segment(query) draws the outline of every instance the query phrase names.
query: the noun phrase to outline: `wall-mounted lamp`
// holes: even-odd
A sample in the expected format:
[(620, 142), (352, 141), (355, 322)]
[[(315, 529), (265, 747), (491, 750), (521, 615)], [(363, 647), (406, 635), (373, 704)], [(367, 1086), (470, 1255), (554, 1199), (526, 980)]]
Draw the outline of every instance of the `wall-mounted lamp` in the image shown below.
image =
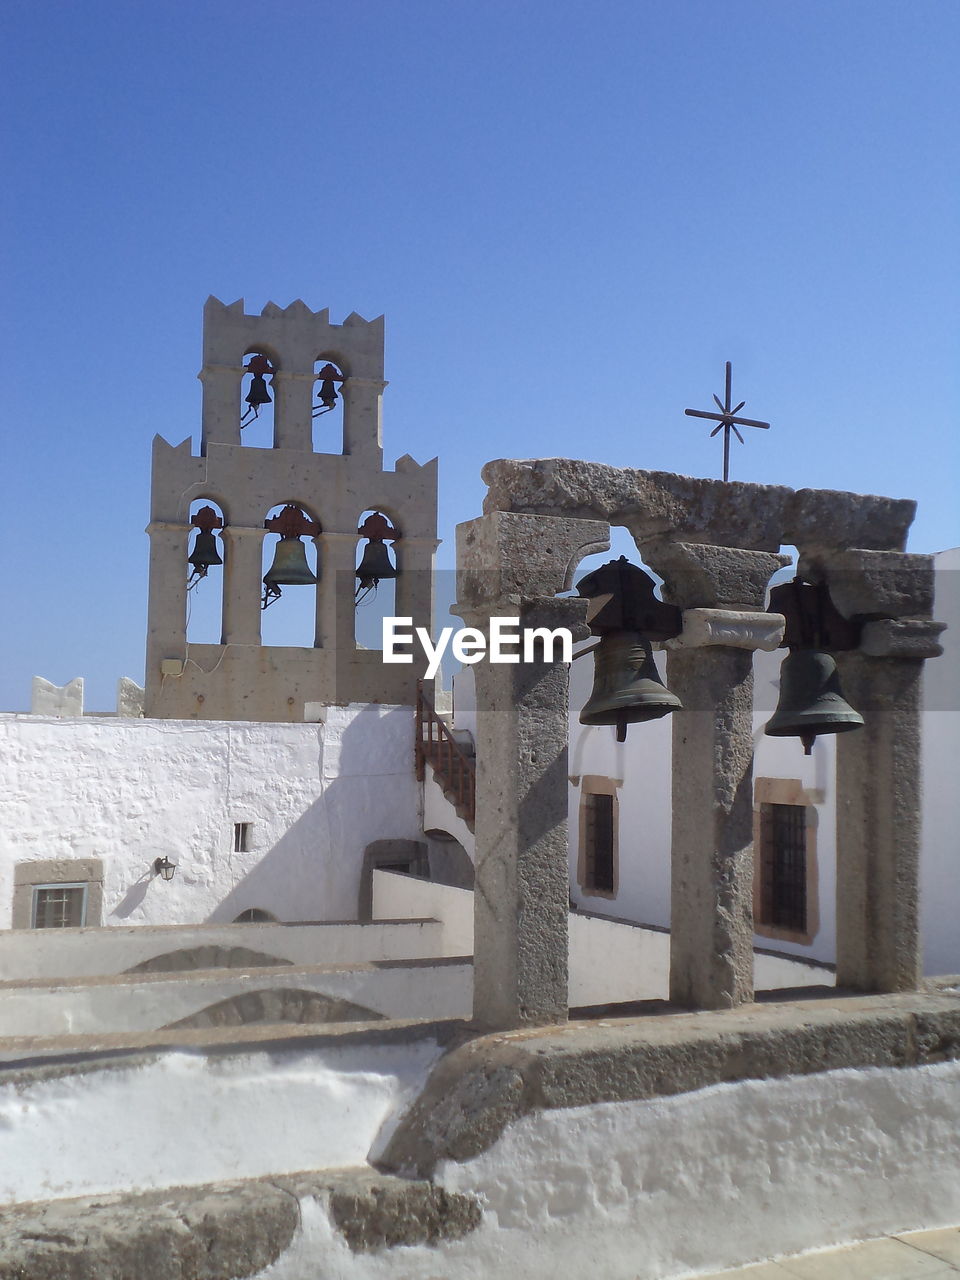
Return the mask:
[(160, 875), (166, 881), (171, 881), (175, 873), (177, 864), (171, 862), (168, 857), (165, 856), (156, 858), (153, 865), (155, 875)]

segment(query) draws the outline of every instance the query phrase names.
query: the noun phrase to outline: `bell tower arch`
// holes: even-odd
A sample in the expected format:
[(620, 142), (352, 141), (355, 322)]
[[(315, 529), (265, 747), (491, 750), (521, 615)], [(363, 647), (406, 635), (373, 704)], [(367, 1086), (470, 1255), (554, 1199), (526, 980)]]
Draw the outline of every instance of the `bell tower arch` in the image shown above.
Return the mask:
[[(384, 382), (384, 317), (368, 321), (354, 312), (340, 324), (331, 324), (327, 309), (313, 312), (299, 299), (283, 309), (269, 302), (259, 314), (246, 314), (242, 298), (228, 306), (212, 296), (204, 306), (201, 426), (199, 452), (194, 455), (189, 438), (174, 446), (158, 435), (153, 444), (145, 714), (152, 717), (269, 721), (302, 721), (307, 703), (338, 704), (353, 702), (413, 703), (423, 662), (384, 665), (380, 652), (358, 648), (354, 639), (354, 601), (357, 589), (357, 511), (379, 507), (394, 514), (402, 535), (402, 564), (397, 585), (397, 611), (413, 618), (415, 626), (430, 627), (433, 601), (433, 560), (437, 542), (437, 458), (421, 465), (405, 454), (392, 471), (384, 469), (381, 419)], [(263, 645), (260, 621), (263, 602), (308, 581), (304, 575), (289, 572), (264, 591), (263, 542), (273, 531), (263, 515), (284, 503), (314, 514), (316, 527), (307, 530), (317, 548), (316, 629), (312, 647)], [(187, 625), (191, 506), (196, 498), (213, 494), (225, 515), (219, 536), (223, 564), (210, 563), (207, 574), (223, 573), (221, 644), (188, 644)], [(244, 444), (244, 430), (268, 405), (272, 411), (272, 445)], [(325, 431), (321, 408), (334, 398), (342, 400), (342, 426)]]

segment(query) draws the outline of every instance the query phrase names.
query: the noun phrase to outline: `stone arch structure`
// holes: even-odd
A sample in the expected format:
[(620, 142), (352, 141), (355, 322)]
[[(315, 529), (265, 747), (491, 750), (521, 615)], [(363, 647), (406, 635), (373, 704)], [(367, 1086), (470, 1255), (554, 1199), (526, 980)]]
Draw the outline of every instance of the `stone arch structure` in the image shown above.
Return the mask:
[[(403, 574), (397, 586), (397, 609), (429, 628), (433, 595), (432, 566), (436, 547), (437, 459), (421, 465), (405, 454), (391, 471), (384, 469), (381, 424), (383, 389), (383, 317), (368, 321), (354, 312), (340, 324), (331, 324), (327, 310), (312, 311), (299, 300), (284, 309), (269, 302), (258, 315), (245, 313), (242, 299), (228, 305), (210, 297), (204, 309), (202, 425), (199, 456), (193, 455), (189, 438), (174, 447), (158, 436), (154, 442), (150, 533), (151, 543), (145, 714), (150, 717), (275, 720), (303, 719), (305, 703), (387, 702), (413, 704), (424, 663), (384, 665), (379, 654), (356, 648), (353, 631), (357, 513), (372, 505), (390, 513), (403, 533)], [(260, 625), (263, 513), (285, 493), (323, 520), (317, 547), (322, 566), (312, 645), (262, 645)], [(181, 569), (187, 557), (189, 499), (203, 492), (215, 495), (227, 513), (222, 643), (186, 646), (186, 596)], [(267, 353), (273, 362), (274, 428), (272, 447), (241, 446), (239, 425), (244, 358), (251, 351)], [(343, 452), (314, 452), (312, 413), (317, 353), (328, 354), (343, 374)]]
[[(690, 1008), (724, 1008), (752, 1000), (752, 649), (779, 646), (784, 618), (763, 611), (767, 582), (784, 561), (780, 545), (796, 545), (805, 578), (825, 582), (842, 613), (866, 617), (859, 649), (841, 657), (845, 683), (866, 721), (865, 729), (838, 740), (838, 984), (866, 991), (911, 990), (920, 979), (917, 900), (920, 677), (924, 659), (940, 652), (932, 612), (932, 558), (904, 552), (915, 503), (879, 497), (700, 479), (560, 459), (488, 462), (482, 474), (489, 487), (482, 518), (458, 526), (458, 614), (482, 630), (496, 614), (520, 614), (521, 624), (582, 627), (586, 601), (555, 597), (570, 586), (572, 567), (590, 550), (605, 549), (610, 524), (626, 525), (646, 562), (664, 579), (664, 599), (682, 609), (683, 630), (669, 645), (667, 682), (685, 705), (673, 744), (671, 999)], [(475, 896), (475, 1020), (491, 1028), (560, 1021), (566, 1017), (566, 790), (567, 679), (561, 663), (498, 666), (477, 664), (477, 892)]]

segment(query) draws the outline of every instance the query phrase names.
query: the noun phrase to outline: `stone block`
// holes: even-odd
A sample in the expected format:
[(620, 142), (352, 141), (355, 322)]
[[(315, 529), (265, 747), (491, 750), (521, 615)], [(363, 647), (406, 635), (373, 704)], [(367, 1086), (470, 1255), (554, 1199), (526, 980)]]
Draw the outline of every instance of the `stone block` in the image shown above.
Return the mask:
[(83, 716), (83, 692), (84, 684), (82, 676), (75, 678), (64, 686), (57, 686), (42, 677), (36, 676), (32, 680), (31, 703), (31, 714), (53, 716), (60, 718)]
[(606, 525), (598, 521), (566, 518), (549, 518), (495, 511), (489, 515), (459, 525), (457, 529), (458, 569), (457, 588), (458, 604), (470, 608), (504, 600), (544, 596), (551, 597), (570, 588), (578, 564), (584, 556), (609, 549), (609, 534)]
[(131, 718), (138, 718), (143, 716), (145, 690), (129, 677), (121, 677), (118, 682), (117, 689), (117, 716)]
[(664, 579), (663, 597), (685, 609), (762, 609), (770, 579), (775, 572), (789, 562), (789, 558), (778, 553), (748, 550), (737, 547), (661, 540), (646, 545), (644, 552), (648, 562)]
[(817, 548), (837, 550), (850, 547), (867, 548), (880, 551), (904, 551), (907, 534), (916, 512), (916, 501), (828, 490), (801, 489), (792, 494), (786, 505), (782, 541), (809, 552)]
[(716, 609), (688, 609), (683, 612), (683, 631), (679, 636), (665, 642), (664, 648), (694, 648), (719, 645), (734, 648), (772, 650), (779, 648), (783, 638), (785, 623), (784, 615), (761, 612), (750, 612)]
[(916, 659), (926, 659), (942, 655), (943, 649), (937, 638), (947, 625), (932, 620), (907, 618), (905, 619), (879, 620), (867, 623), (862, 630), (860, 648), (866, 654), (873, 657), (886, 657)]
[(799, 574), (810, 582), (826, 581), (834, 604), (844, 616), (850, 618), (857, 614), (874, 618), (930, 617), (933, 609), (934, 593), (933, 557), (929, 555), (851, 549), (830, 555), (801, 554), (798, 567)]

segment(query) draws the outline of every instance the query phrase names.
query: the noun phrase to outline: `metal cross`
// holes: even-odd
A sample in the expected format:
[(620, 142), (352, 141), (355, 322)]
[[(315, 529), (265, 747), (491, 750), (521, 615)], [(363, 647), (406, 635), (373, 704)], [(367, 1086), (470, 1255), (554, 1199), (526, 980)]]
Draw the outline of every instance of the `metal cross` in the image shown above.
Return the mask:
[(685, 409), (685, 415), (708, 419), (718, 422), (718, 426), (710, 433), (711, 439), (723, 428), (724, 434), (723, 481), (729, 480), (729, 446), (731, 429), (743, 444), (744, 440), (737, 427), (739, 424), (762, 429), (770, 429), (769, 423), (735, 416), (746, 403), (742, 401), (731, 409), (731, 387), (732, 367), (729, 361), (725, 363), (725, 395), (723, 403), (715, 394), (713, 398), (721, 412), (717, 413)]

